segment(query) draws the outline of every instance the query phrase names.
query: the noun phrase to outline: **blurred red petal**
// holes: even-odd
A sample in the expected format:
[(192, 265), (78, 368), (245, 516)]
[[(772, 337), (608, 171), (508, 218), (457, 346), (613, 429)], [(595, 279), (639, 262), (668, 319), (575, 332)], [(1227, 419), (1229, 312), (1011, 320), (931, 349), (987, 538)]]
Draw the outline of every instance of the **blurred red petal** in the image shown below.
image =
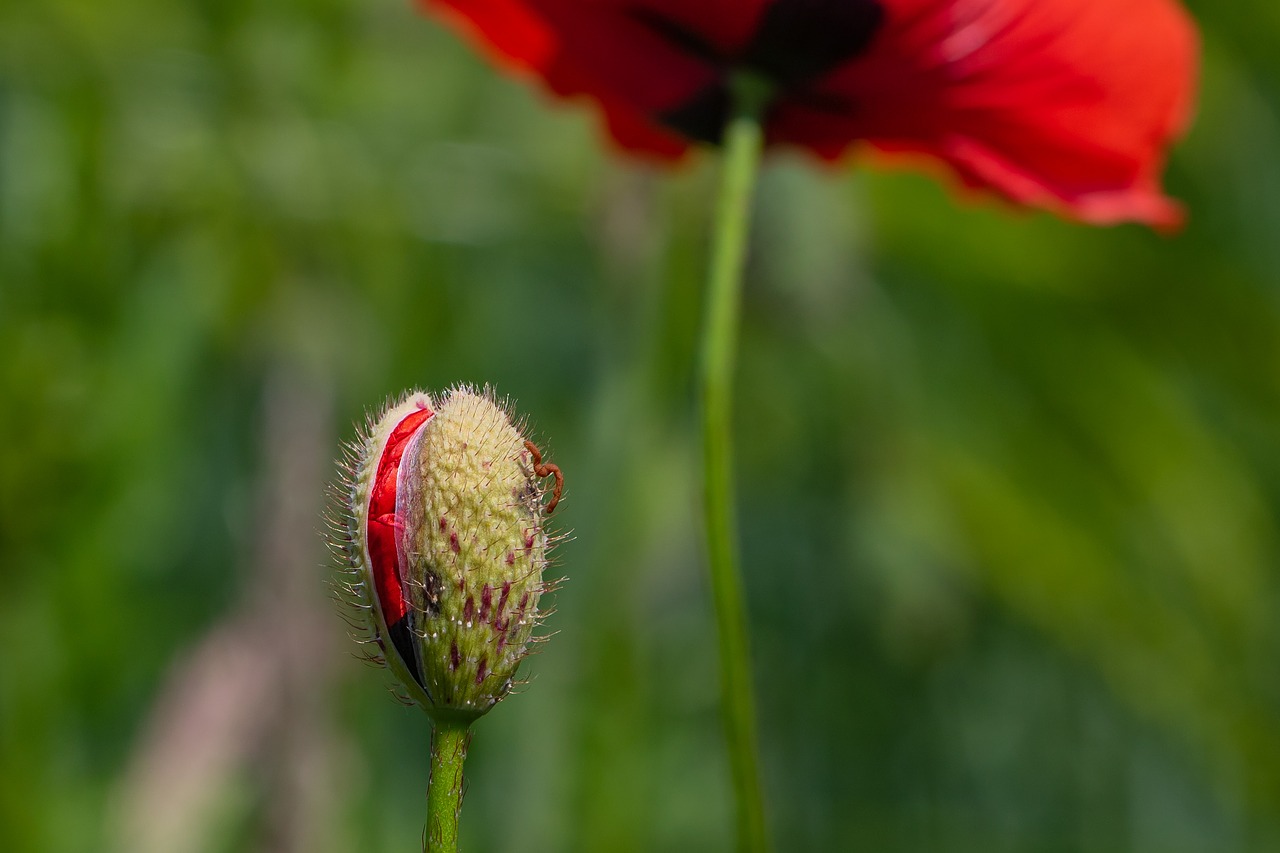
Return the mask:
[[(1186, 125), (1192, 101), (1197, 49), (1195, 28), (1175, 0), (879, 0), (885, 14), (864, 52), (833, 69), (783, 91), (768, 118), (768, 141), (799, 145), (830, 159), (840, 157), (851, 144), (864, 139), (881, 150), (922, 152), (945, 163), (968, 185), (993, 189), (1015, 203), (1048, 207), (1087, 222), (1143, 221), (1158, 226), (1175, 226), (1182, 212), (1158, 187), (1165, 149)], [(419, 0), (427, 9), (442, 10), (503, 65), (539, 75), (558, 95), (586, 95), (600, 102), (611, 134), (622, 147), (665, 158), (677, 157), (686, 146), (664, 123), (713, 139), (718, 114), (713, 106), (736, 56), (747, 56), (764, 28), (764, 10), (786, 1), (789, 20), (808, 15), (836, 21), (856, 0), (520, 0)], [(674, 120), (683, 107), (691, 109), (692, 121)], [(790, 42), (768, 43), (771, 50), (791, 49)]]
[(806, 146), (827, 157), (837, 157), (849, 144), (862, 138), (885, 150), (924, 152), (945, 161), (968, 185), (990, 187), (1016, 203), (1050, 207), (1092, 224), (1134, 220), (1168, 228), (1181, 221), (1180, 207), (1162, 195), (1158, 179), (1167, 145), (1185, 128), (1191, 107), (1197, 50), (1195, 28), (1180, 7), (1167, 0), (1130, 0), (1121, 6), (1105, 0), (888, 0), (886, 26), (868, 52), (828, 77), (816, 91), (824, 98), (849, 104), (840, 112), (790, 103), (781, 108), (770, 127), (772, 140)]

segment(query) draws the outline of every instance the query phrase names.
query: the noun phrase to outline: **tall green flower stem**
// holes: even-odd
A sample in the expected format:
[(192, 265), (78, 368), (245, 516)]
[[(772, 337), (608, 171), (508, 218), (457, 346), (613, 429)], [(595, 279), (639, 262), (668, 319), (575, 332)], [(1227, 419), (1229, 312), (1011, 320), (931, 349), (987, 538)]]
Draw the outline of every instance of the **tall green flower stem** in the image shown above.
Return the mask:
[(431, 773), (427, 796), (428, 817), (425, 832), (424, 853), (457, 853), (458, 823), (464, 789), (463, 770), (470, 738), (469, 723), (449, 720), (435, 720), (431, 745)]
[(704, 519), (710, 581), (716, 615), (720, 663), (721, 703), (737, 808), (739, 849), (755, 853), (769, 849), (761, 791), (745, 597), (739, 567), (732, 473), (732, 388), (752, 195), (763, 147), (761, 116), (769, 96), (769, 88), (754, 77), (740, 76), (734, 80), (734, 110), (723, 139), (722, 175), (714, 226), (712, 253), (707, 285), (700, 384), (704, 479)]

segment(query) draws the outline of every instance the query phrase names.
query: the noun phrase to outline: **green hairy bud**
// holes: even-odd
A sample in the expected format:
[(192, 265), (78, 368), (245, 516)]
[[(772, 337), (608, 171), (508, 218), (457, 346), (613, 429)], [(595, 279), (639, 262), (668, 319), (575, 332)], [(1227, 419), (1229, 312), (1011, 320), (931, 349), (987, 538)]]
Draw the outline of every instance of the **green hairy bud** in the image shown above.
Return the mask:
[(370, 422), (359, 439), (348, 447), (344, 476), (335, 490), (338, 506), (332, 539), (346, 572), (338, 590), (352, 608), (354, 628), (378, 651), (369, 657), (388, 666), (408, 700), (422, 706), (434, 719), (467, 722), (485, 713), (510, 691), (519, 666), (535, 641), (534, 630), (546, 614), (539, 607), (550, 586), (543, 578), (553, 540), (544, 524), (560, 498), (563, 481), (558, 466), (543, 463), (540, 452), (491, 391), (456, 386), (437, 400), (422, 392), (410, 392)]

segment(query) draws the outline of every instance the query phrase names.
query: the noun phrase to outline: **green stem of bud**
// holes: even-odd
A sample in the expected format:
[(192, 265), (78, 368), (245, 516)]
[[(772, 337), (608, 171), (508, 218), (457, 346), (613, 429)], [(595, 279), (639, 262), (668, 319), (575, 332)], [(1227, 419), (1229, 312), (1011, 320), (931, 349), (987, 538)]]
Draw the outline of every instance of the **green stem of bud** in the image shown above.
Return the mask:
[(463, 768), (470, 739), (469, 723), (448, 719), (435, 719), (431, 747), (431, 772), (427, 796), (428, 813), (424, 849), (425, 853), (457, 853), (458, 823), (464, 789)]
[(755, 716), (745, 602), (740, 574), (732, 496), (732, 389), (752, 194), (763, 147), (762, 117), (771, 93), (755, 77), (744, 75), (734, 83), (734, 114), (724, 133), (721, 186), (716, 213), (705, 310), (700, 386), (704, 476), (704, 519), (710, 581), (716, 615), (720, 657), (721, 702), (737, 807), (739, 849), (755, 853), (769, 849), (756, 749)]

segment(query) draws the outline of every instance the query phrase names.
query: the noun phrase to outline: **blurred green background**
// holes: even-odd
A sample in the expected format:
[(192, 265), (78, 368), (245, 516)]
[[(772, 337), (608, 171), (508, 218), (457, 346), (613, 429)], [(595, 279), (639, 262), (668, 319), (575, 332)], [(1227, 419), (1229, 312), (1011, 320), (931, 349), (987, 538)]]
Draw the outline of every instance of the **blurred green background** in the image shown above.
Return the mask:
[[(720, 740), (710, 607), (701, 572), (690, 380), (714, 157), (668, 175), (612, 156), (587, 110), (559, 105), (494, 72), (405, 0), (0, 1), (0, 848), (5, 851), (402, 851), (416, 849), (423, 823), (429, 725), (386, 695), (384, 676), (357, 663), (326, 593), (319, 513), (338, 443), (367, 408), (406, 387), (491, 382), (516, 400), (567, 477), (557, 636), (528, 664), (533, 683), (476, 727), (462, 840), (467, 851), (728, 851), (729, 781)], [(780, 851), (1260, 851), (1280, 849), (1280, 118), (1280, 6), (1196, 3), (1206, 47), (1201, 116), (1172, 161), (1168, 185), (1192, 210), (1189, 228), (1172, 240), (1133, 226), (1101, 231), (960, 198), (921, 174), (816, 168), (795, 154), (775, 157), (761, 185), (739, 384), (739, 494), (768, 796)]]

